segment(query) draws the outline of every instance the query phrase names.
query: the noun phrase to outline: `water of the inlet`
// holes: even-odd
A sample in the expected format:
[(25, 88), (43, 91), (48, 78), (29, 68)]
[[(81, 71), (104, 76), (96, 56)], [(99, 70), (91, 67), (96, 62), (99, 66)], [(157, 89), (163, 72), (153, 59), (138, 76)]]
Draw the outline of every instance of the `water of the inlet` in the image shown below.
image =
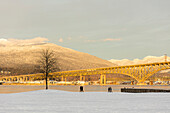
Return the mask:
[(54, 90), (37, 90), (39, 91), (34, 91), (18, 93), (6, 94), (0, 94), (0, 113), (141, 113), (170, 113), (170, 94), (168, 93), (141, 93), (139, 94), (115, 92), (110, 93), (106, 92), (70, 92)]

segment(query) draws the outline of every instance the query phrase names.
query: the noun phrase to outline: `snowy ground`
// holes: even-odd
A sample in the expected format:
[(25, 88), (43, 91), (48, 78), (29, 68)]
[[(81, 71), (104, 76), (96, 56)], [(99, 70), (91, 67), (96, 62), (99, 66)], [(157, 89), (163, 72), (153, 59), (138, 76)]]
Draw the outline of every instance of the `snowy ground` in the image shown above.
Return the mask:
[(170, 94), (168, 93), (150, 93), (138, 94), (124, 93), (116, 92), (112, 93), (100, 92), (86, 92), (82, 93), (78, 92), (69, 92), (53, 90), (38, 90), (40, 91), (35, 91), (19, 93), (7, 94), (0, 94), (0, 113), (63, 113), (116, 113), (126, 113), (130, 112), (139, 113), (139, 112), (146, 113), (170, 113)]

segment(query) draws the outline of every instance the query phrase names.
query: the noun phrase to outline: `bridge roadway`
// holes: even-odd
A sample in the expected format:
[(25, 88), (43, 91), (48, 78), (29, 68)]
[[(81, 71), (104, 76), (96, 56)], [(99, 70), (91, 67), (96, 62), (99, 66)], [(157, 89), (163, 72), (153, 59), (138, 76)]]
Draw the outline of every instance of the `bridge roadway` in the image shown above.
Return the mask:
[[(136, 84), (140, 85), (144, 85), (146, 83), (144, 83), (149, 77), (158, 72), (162, 70), (170, 69), (170, 62), (161, 62), (157, 63), (153, 63), (143, 64), (136, 65), (118, 66), (113, 67), (99, 68), (90, 69), (76, 70), (69, 71), (55, 72), (49, 73), (49, 78), (54, 78), (61, 77), (63, 82), (65, 77), (65, 81), (68, 76), (80, 76), (80, 81), (84, 81), (85, 80), (85, 76), (92, 75), (100, 75), (100, 84), (102, 85), (106, 84), (106, 74), (114, 73), (121, 74), (129, 76), (133, 78), (139, 83)], [(36, 74), (25, 75), (11, 76), (6, 76), (0, 77), (0, 81), (33, 81), (38, 79), (39, 80), (43, 80), (45, 77), (43, 73), (40, 73)]]

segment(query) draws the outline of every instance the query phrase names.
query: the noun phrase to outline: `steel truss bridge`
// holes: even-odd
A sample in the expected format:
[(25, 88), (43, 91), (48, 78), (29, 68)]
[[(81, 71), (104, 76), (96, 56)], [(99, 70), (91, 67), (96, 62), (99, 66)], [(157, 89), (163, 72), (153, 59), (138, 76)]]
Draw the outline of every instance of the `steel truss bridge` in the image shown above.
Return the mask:
[[(80, 76), (80, 81), (84, 81), (86, 76), (91, 75), (100, 75), (100, 84), (102, 85), (106, 84), (106, 74), (114, 73), (121, 74), (129, 76), (133, 78), (139, 83), (136, 84), (141, 85), (143, 85), (146, 80), (151, 76), (156, 73), (162, 70), (170, 69), (170, 62), (160, 62), (158, 63), (141, 64), (137, 65), (119, 66), (111, 67), (101, 68), (87, 69), (81, 70), (65, 71), (59, 72), (55, 72), (49, 73), (49, 78), (56, 78), (61, 77), (62, 79), (62, 81), (68, 77), (71, 76)], [(0, 77), (0, 81), (33, 81), (36, 79), (42, 80), (44, 79), (44, 75), (43, 73), (40, 73), (36, 74), (24, 75), (12, 76), (8, 76)]]

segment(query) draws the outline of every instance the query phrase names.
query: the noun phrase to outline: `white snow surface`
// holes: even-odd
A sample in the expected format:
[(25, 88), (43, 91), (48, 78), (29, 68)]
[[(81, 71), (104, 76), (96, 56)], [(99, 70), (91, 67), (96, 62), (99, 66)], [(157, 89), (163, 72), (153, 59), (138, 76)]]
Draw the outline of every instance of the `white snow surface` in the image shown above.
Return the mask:
[(71, 92), (52, 90), (39, 90), (37, 91), (25, 92), (21, 93), (5, 94), (0, 94), (0, 113), (130, 113), (128, 112), (137, 113), (170, 113), (170, 94), (168, 93), (139, 93), (137, 94), (116, 92), (112, 93), (102, 92)]

